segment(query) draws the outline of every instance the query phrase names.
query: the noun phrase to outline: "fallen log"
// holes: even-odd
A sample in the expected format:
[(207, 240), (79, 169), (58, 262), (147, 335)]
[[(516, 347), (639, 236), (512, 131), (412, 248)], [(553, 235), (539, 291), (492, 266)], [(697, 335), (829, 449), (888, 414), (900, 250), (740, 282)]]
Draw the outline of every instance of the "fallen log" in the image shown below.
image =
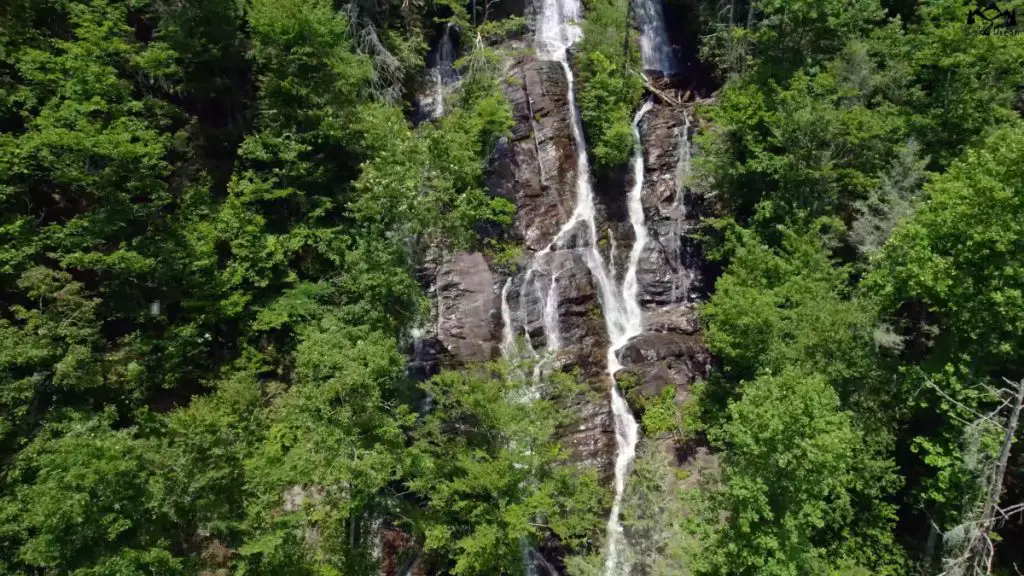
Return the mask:
[(657, 87), (644, 73), (636, 72), (642, 79), (647, 90), (656, 96), (665, 103), (674, 106), (678, 107), (682, 106), (684, 102), (677, 97), (679, 96), (674, 97), (668, 92)]

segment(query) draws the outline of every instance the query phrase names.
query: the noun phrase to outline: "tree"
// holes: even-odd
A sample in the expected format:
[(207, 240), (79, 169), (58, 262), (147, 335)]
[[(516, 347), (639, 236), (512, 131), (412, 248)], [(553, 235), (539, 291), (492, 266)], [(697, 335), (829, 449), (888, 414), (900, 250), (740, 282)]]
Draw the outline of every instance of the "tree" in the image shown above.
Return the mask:
[(413, 423), (414, 414), (395, 398), (406, 366), (393, 339), (365, 327), (350, 327), (337, 317), (329, 314), (302, 332), (295, 359), (298, 382), (276, 399), (270, 413), (265, 439), (246, 463), (247, 486), (254, 496), (247, 501), (252, 538), (241, 548), (242, 564), (247, 570), (268, 571), (295, 562), (296, 554), (311, 566), (354, 574), (373, 574), (376, 565), (371, 556), (374, 523), (394, 506), (394, 497), (387, 488), (402, 476), (405, 432)]
[(634, 147), (631, 124), (633, 112), (643, 94), (643, 80), (637, 72), (639, 61), (639, 51), (629, 40), (632, 23), (629, 17), (631, 4), (622, 0), (593, 0), (588, 3), (583, 26), (583, 38), (579, 45), (577, 96), (580, 115), (597, 168), (606, 170), (625, 164), (630, 157)]
[(864, 300), (849, 299), (846, 288), (850, 270), (835, 265), (823, 245), (824, 240), (818, 232), (801, 235), (789, 230), (781, 230), (783, 247), (777, 251), (766, 248), (748, 231), (740, 230), (731, 244), (732, 259), (728, 271), (716, 282), (715, 292), (701, 310), (709, 349), (723, 361), (723, 372), (734, 383), (766, 374), (777, 374), (789, 368), (799, 368), (808, 374), (821, 374), (839, 391), (848, 407), (859, 406), (858, 412), (865, 418), (873, 418), (874, 402), (878, 402), (878, 360), (873, 335), (876, 325), (876, 314)]
[[(995, 550), (992, 534), (998, 523), (1024, 508), (1024, 503), (1003, 507), (999, 506), (1003, 495), (1010, 452), (1017, 430), (1021, 408), (1024, 403), (1024, 380), (1017, 383), (1006, 382), (1017, 389), (1005, 388), (995, 391), (994, 395), (1002, 399), (1002, 403), (990, 414), (982, 415), (966, 429), (975, 443), (979, 443), (980, 437), (993, 432), (1001, 432), (1003, 436), (997, 458), (986, 458), (984, 454), (965, 452), (966, 466), (970, 466), (976, 474), (978, 486), (976, 493), (977, 501), (969, 502), (964, 522), (944, 534), (947, 551), (943, 560), (944, 574), (951, 576), (984, 576), (992, 573)], [(1011, 410), (1004, 424), (994, 418), (1008, 405)], [(975, 450), (984, 450), (983, 446), (974, 446)]]
[(1019, 161), (1024, 155), (1024, 128), (1017, 122), (990, 135), (982, 148), (972, 150), (926, 186), (924, 200), (915, 216), (898, 227), (875, 261), (863, 288), (879, 300), (883, 311), (908, 342), (907, 397), (909, 429), (913, 435), (913, 455), (926, 467), (919, 493), (935, 523), (943, 530), (960, 523), (962, 504), (974, 490), (974, 475), (963, 467), (962, 442), (965, 424), (975, 420), (977, 412), (987, 412), (994, 399), (981, 385), (993, 377), (1016, 374), (1022, 370), (1021, 346), (1024, 335), (1024, 288), (1019, 281), (1024, 266), (1018, 246), (1024, 230), (1019, 222), (1024, 209), (1018, 192), (1024, 183)]
[(74, 416), (62, 424), (49, 426), (30, 446), (20, 453), (5, 487), (13, 483), (14, 489), (0, 503), (0, 516), (3, 522), (2, 538), (14, 546), (6, 560), (12, 570), (47, 570), (86, 575), (115, 573), (132, 575), (184, 573), (182, 560), (174, 557), (169, 550), (170, 519), (155, 508), (152, 490), (153, 469), (149, 454), (131, 429), (116, 431), (110, 428), (111, 413), (89, 420)]
[(415, 433), (411, 455), (413, 466), (407, 485), (426, 503), (416, 530), (423, 532), (424, 550), (454, 574), (489, 574), (512, 573), (522, 570), (521, 541), (536, 545), (544, 536), (553, 535), (569, 548), (584, 551), (602, 529), (608, 493), (598, 485), (595, 472), (565, 461), (568, 455), (555, 437), (559, 426), (569, 424), (565, 404), (577, 392), (568, 375), (553, 374), (547, 381), (534, 383), (518, 374), (530, 373), (504, 364), (491, 364), (461, 372), (444, 372), (421, 386), (434, 403)]
[(877, 189), (873, 191), (868, 199), (855, 204), (860, 217), (852, 223), (850, 232), (851, 240), (862, 253), (871, 254), (878, 251), (899, 224), (913, 215), (915, 201), (919, 195), (921, 186), (925, 178), (924, 167), (927, 161), (919, 158), (920, 146), (911, 139), (893, 161), (890, 169), (882, 178)]
[(628, 549), (631, 568), (634, 573), (646, 576), (689, 576), (697, 573), (704, 563), (701, 556), (702, 546), (707, 545), (705, 530), (711, 530), (714, 521), (706, 512), (706, 504), (698, 490), (700, 478), (690, 479), (674, 466), (671, 455), (655, 442), (648, 440), (641, 445), (632, 469), (623, 502), (623, 523), (629, 544)]
[(884, 574), (895, 570), (891, 526), (894, 519), (893, 508), (880, 500), (895, 485), (892, 463), (871, 452), (852, 423), (851, 414), (840, 409), (839, 398), (822, 377), (787, 370), (775, 376), (763, 376), (744, 385), (742, 398), (729, 405), (729, 420), (711, 432), (713, 440), (728, 448), (723, 460), (722, 487), (716, 498), (729, 517), (717, 541), (709, 547), (714, 553), (713, 573), (780, 575), (822, 573), (851, 564), (867, 565)]

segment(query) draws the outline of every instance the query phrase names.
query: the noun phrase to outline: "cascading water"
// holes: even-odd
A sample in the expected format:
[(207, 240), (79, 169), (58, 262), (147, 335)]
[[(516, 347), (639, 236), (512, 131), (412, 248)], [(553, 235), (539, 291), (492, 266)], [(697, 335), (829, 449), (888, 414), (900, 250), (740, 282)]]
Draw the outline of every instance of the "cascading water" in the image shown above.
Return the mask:
[(452, 33), (453, 26), (450, 22), (445, 24), (444, 30), (436, 48), (433, 65), (429, 72), (434, 85), (431, 98), (433, 104), (431, 114), (432, 118), (439, 118), (445, 114), (445, 100), (452, 87), (460, 81), (460, 75), (454, 65), (456, 56), (455, 43)]
[[(617, 573), (620, 553), (624, 545), (619, 518), (623, 492), (638, 438), (638, 426), (627, 403), (614, 383), (614, 375), (621, 367), (617, 355), (618, 351), (642, 331), (642, 313), (638, 300), (637, 269), (647, 233), (641, 201), (644, 171), (642, 150), (639, 141), (639, 123), (652, 104), (646, 102), (634, 118), (633, 130), (637, 143), (632, 160), (634, 184), (629, 196), (628, 210), (635, 237), (622, 285), (617, 286), (598, 248), (594, 198), (585, 141), (575, 99), (574, 76), (567, 59), (567, 49), (582, 37), (576, 22), (580, 13), (580, 0), (543, 0), (537, 28), (536, 47), (541, 58), (560, 62), (566, 78), (571, 128), (577, 152), (576, 177), (576, 200), (574, 210), (548, 246), (536, 253), (520, 287), (520, 311), (526, 308), (532, 283), (537, 302), (543, 304), (543, 320), (548, 353), (557, 351), (560, 341), (557, 313), (558, 297), (557, 280), (552, 253), (564, 250), (579, 250), (595, 282), (610, 344), (607, 351), (607, 372), (612, 381), (610, 400), (614, 421), (617, 449), (614, 473), (615, 494), (608, 524), (606, 572)], [(512, 283), (511, 279), (503, 286), (501, 308), (504, 326), (502, 347), (507, 355), (513, 350), (512, 316), (508, 298)], [(535, 284), (537, 275), (547, 276), (549, 280), (546, 291)]]
[(640, 45), (643, 64), (645, 69), (651, 71), (657, 71), (667, 75), (676, 74), (679, 70), (679, 65), (668, 35), (663, 14), (662, 0), (634, 0), (634, 8), (638, 25), (640, 30)]
[[(634, 234), (634, 242), (631, 250), (627, 271), (623, 281), (620, 300), (623, 306), (627, 321), (623, 332), (614, 335), (608, 330), (612, 341), (608, 353), (608, 371), (612, 379), (620, 367), (617, 352), (642, 330), (642, 312), (638, 298), (639, 287), (637, 279), (637, 269), (647, 237), (647, 231), (642, 203), (642, 194), (644, 179), (644, 160), (638, 124), (653, 105), (648, 99), (635, 115), (632, 126), (634, 138), (636, 143), (631, 161), (634, 181), (628, 200), (628, 211)], [(615, 494), (608, 524), (608, 547), (606, 559), (606, 573), (615, 574), (619, 567), (619, 552), (622, 545), (622, 530), (619, 517), (626, 479), (633, 460), (638, 439), (638, 426), (630, 408), (614, 383), (611, 390), (611, 406), (615, 420), (617, 447), (615, 470)]]
[[(558, 273), (553, 270), (553, 258), (549, 257), (563, 237), (581, 221), (575, 212), (552, 241), (543, 249), (535, 254), (521, 284), (519, 293), (520, 315), (517, 324), (525, 329), (527, 322), (527, 306), (533, 296), (542, 307), (542, 316), (547, 353), (555, 353), (560, 345), (560, 335), (557, 316)], [(535, 42), (540, 57), (561, 62), (569, 80), (569, 98), (572, 118), (576, 118), (572, 73), (568, 66), (566, 49), (583, 36), (575, 23), (581, 10), (579, 0), (544, 0), (539, 17)], [(502, 350), (506, 356), (517, 351), (514, 340), (513, 321), (508, 299), (512, 283), (511, 277), (503, 287), (501, 298), (501, 309), (503, 324), (503, 337)], [(537, 360), (538, 355), (533, 346), (528, 330), (524, 330), (526, 354)], [(579, 147), (582, 140), (582, 130), (577, 128), (578, 121), (574, 120), (573, 134)], [(545, 275), (550, 279), (546, 290), (542, 290), (536, 279)], [(586, 174), (586, 163), (578, 167), (577, 184), (578, 191), (580, 174)], [(542, 365), (539, 361), (534, 367), (534, 377), (539, 376)], [(585, 162), (586, 153), (583, 149), (582, 154)]]

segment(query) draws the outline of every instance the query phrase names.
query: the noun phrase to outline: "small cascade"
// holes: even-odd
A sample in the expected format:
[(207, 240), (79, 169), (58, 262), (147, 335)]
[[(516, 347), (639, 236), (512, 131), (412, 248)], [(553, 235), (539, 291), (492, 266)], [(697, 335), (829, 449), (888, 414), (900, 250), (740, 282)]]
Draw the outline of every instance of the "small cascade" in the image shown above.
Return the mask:
[(653, 106), (653, 100), (647, 99), (635, 115), (632, 126), (635, 146), (631, 161), (631, 166), (633, 174), (633, 185), (628, 198), (628, 211), (635, 238), (630, 254), (627, 273), (623, 281), (624, 300), (630, 308), (630, 315), (640, 318), (641, 312), (639, 298), (639, 284), (637, 278), (637, 272), (643, 249), (647, 241), (648, 235), (642, 201), (642, 196), (644, 180), (644, 153), (639, 131), (639, 123)]
[(663, 13), (662, 0), (634, 0), (633, 6), (640, 31), (640, 44), (642, 60), (645, 70), (659, 72), (665, 75), (671, 75), (679, 72), (679, 63), (671, 43), (667, 30)]
[[(532, 297), (541, 304), (542, 317), (547, 353), (557, 352), (560, 342), (560, 333), (557, 315), (558, 296), (557, 273), (553, 268), (557, 259), (550, 256), (569, 231), (580, 221), (575, 212), (550, 243), (543, 249), (535, 254), (520, 286), (519, 296), (520, 312), (516, 325), (522, 328), (525, 335), (525, 354), (535, 359), (539, 357), (529, 336), (527, 310)], [(568, 65), (566, 50), (583, 36), (575, 22), (579, 17), (581, 6), (579, 0), (543, 0), (538, 20), (535, 41), (536, 48), (541, 58), (561, 62), (569, 83), (569, 96), (572, 118), (577, 118), (571, 72)], [(510, 277), (502, 291), (503, 350), (506, 355), (513, 351), (515, 334), (508, 297), (512, 281)], [(573, 133), (578, 145), (582, 140), (582, 131), (575, 119), (573, 126)], [(540, 275), (549, 278), (547, 289), (543, 291), (537, 279)], [(578, 167), (577, 181), (586, 171), (584, 165)], [(533, 375), (538, 376), (542, 366), (538, 361)], [(582, 156), (586, 159), (586, 153), (583, 149)], [(530, 294), (531, 287), (534, 293)]]
[(561, 347), (561, 338), (558, 314), (558, 287), (557, 280), (559, 273), (554, 271), (551, 276), (546, 294), (544, 300), (545, 304), (543, 312), (543, 324), (546, 337), (546, 348), (549, 353), (554, 353)]
[[(637, 279), (637, 271), (644, 246), (647, 240), (647, 231), (642, 202), (642, 195), (644, 180), (644, 158), (638, 125), (653, 105), (648, 99), (635, 115), (632, 126), (635, 143), (631, 164), (633, 175), (633, 186), (628, 197), (628, 211), (634, 234), (634, 241), (631, 251), (626, 275), (623, 281), (620, 300), (625, 308), (625, 314), (629, 320), (626, 331), (613, 337), (608, 354), (608, 372), (613, 377), (620, 367), (617, 352), (642, 331), (642, 312), (638, 299), (639, 287)], [(634, 457), (639, 435), (637, 423), (628, 404), (615, 384), (611, 391), (611, 406), (615, 421), (617, 446), (615, 469), (615, 494), (608, 524), (608, 547), (606, 559), (606, 574), (615, 574), (619, 572), (619, 554), (624, 545), (620, 520), (621, 505), (627, 476)]]
[(455, 67), (456, 53), (455, 42), (452, 34), (453, 24), (449, 22), (445, 24), (444, 31), (438, 45), (438, 50), (436, 64), (445, 85), (453, 85), (461, 79), (459, 72)]
[(430, 68), (428, 72), (432, 82), (432, 86), (427, 105), (430, 109), (430, 117), (435, 119), (442, 117), (445, 113), (446, 106), (445, 102), (448, 96), (461, 79), (460, 75), (454, 64), (456, 59), (456, 49), (453, 31), (453, 24), (449, 22), (445, 24), (442, 34), (435, 49)]
[(438, 362), (437, 352), (431, 342), (432, 338), (423, 327), (415, 327), (410, 332), (409, 337), (411, 341), (411, 351), (407, 368), (408, 375), (416, 380), (425, 380), (436, 374), (438, 370)]
[[(679, 150), (679, 157), (676, 172), (677, 189), (671, 212), (671, 239), (672, 245), (668, 247), (673, 267), (678, 273), (672, 275), (671, 302), (675, 303), (688, 298), (690, 290), (689, 279), (682, 271), (687, 263), (683, 261), (684, 246), (682, 240), (684, 235), (687, 217), (686, 196), (687, 192), (687, 181), (691, 172), (692, 146), (690, 138), (691, 119), (690, 110), (684, 109), (684, 126), (680, 135)], [(684, 274), (682, 286), (678, 286), (680, 273)]]
[(508, 357), (513, 351), (515, 345), (511, 310), (508, 299), (509, 293), (512, 286), (513, 277), (509, 277), (503, 286), (500, 297), (500, 307), (502, 322), (502, 339), (500, 348), (503, 356)]

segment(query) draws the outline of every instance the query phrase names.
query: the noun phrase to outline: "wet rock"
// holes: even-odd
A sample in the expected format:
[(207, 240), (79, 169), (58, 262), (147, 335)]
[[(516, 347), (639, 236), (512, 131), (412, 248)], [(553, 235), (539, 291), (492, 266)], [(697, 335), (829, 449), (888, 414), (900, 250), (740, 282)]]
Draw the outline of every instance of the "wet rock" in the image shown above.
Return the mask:
[[(555, 238), (575, 209), (577, 163), (564, 70), (560, 64), (525, 56), (510, 62), (506, 93), (512, 106), (515, 123), (511, 135), (500, 144), (488, 171), (488, 186), (492, 193), (510, 199), (518, 208), (509, 236), (523, 244), (526, 254), (523, 268), (513, 277), (507, 294), (513, 335), (542, 355), (553, 337), (557, 338), (558, 352), (547, 370), (578, 370), (593, 393), (579, 397), (572, 409), (578, 423), (559, 432), (564, 442), (570, 447), (573, 461), (593, 465), (605, 476), (610, 477), (616, 449), (613, 424), (607, 399), (610, 383), (604, 370), (608, 343), (596, 288), (581, 251), (595, 241), (582, 228), (564, 236), (551, 251), (538, 256)], [(558, 328), (547, 334), (545, 319)], [(547, 306), (551, 296), (557, 305), (550, 311)]]
[(436, 275), (437, 327), (437, 338), (447, 352), (460, 363), (487, 361), (494, 358), (498, 352), (496, 334), (501, 329), (495, 324), (494, 312), (500, 307), (495, 289), (495, 278), (482, 254), (474, 253), (458, 253), (441, 261)]
[(531, 56), (525, 56), (512, 62), (506, 87), (506, 94), (512, 106), (514, 124), (511, 135), (500, 144), (490, 167), (487, 185), (492, 193), (507, 198), (517, 206), (517, 214), (511, 231), (514, 238), (523, 242), (528, 249), (539, 251), (548, 245), (572, 212), (574, 205), (577, 162), (567, 98), (567, 82), (562, 68), (557, 62), (539, 61)]
[(705, 280), (707, 276), (701, 246), (694, 233), (701, 218), (707, 215), (705, 199), (688, 185), (692, 150), (690, 140), (695, 129), (691, 110), (658, 105), (652, 109), (641, 124), (641, 134), (645, 152), (645, 179), (643, 193), (643, 202), (649, 237), (642, 253), (638, 271), (641, 305), (647, 309), (654, 309), (674, 304), (695, 302), (706, 294)]
[(619, 358), (623, 368), (621, 375), (616, 375), (621, 379), (629, 373), (637, 383), (629, 392), (629, 399), (635, 410), (643, 405), (644, 400), (658, 396), (667, 387), (675, 387), (677, 402), (685, 399), (692, 384), (706, 376), (711, 364), (711, 357), (699, 334), (687, 334), (676, 332), (649, 332), (637, 336), (619, 351)]
[(559, 576), (562, 572), (546, 558), (543, 552), (531, 548), (526, 551), (525, 559), (529, 567), (526, 573), (533, 574), (537, 576)]
[[(560, 431), (560, 437), (570, 449), (573, 461), (593, 466), (605, 477), (610, 477), (616, 448), (611, 410), (607, 400), (610, 383), (605, 372), (606, 354), (608, 343), (597, 290), (580, 250), (568, 249), (546, 253), (530, 268), (514, 277), (508, 293), (508, 302), (514, 337), (520, 338), (540, 355), (544, 355), (552, 336), (558, 340), (557, 352), (547, 369), (566, 371), (578, 370), (589, 386), (589, 394), (580, 395), (569, 408), (576, 417), (576, 423)], [(545, 329), (545, 313), (549, 302), (554, 303), (554, 317), (547, 319), (558, 328), (549, 335)], [(550, 291), (552, 278), (555, 278), (554, 293)]]
[(425, 318), (419, 319), (412, 327), (402, 345), (408, 360), (406, 371), (408, 376), (415, 381), (421, 381), (431, 377), (440, 371), (443, 345), (438, 338), (437, 273), (441, 263), (440, 252), (435, 249), (428, 249), (423, 262), (416, 272), (417, 280), (422, 287), (430, 304), (429, 315)]

